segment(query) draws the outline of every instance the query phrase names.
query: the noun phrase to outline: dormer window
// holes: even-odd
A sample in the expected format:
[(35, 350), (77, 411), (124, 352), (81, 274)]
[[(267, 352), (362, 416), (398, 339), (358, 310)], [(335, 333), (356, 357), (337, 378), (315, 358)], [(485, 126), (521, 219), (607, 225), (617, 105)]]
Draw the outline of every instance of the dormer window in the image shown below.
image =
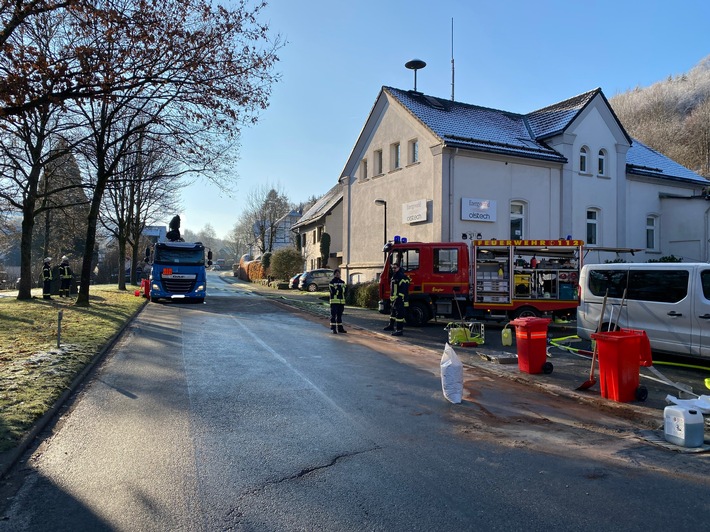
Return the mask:
[(602, 176), (606, 175), (606, 152), (604, 149), (600, 149), (598, 155), (598, 175)]
[(579, 160), (579, 170), (582, 174), (587, 172), (587, 168), (588, 150), (585, 146), (580, 149)]

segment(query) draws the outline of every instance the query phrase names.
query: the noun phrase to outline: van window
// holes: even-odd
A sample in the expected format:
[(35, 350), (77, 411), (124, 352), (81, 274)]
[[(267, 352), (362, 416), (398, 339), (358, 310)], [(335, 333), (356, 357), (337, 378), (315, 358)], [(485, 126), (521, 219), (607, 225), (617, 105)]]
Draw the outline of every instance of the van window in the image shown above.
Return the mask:
[(608, 292), (608, 296), (614, 298), (621, 298), (627, 285), (627, 271), (613, 270), (590, 270), (589, 275), (589, 289), (593, 295), (603, 297)]
[[(689, 272), (685, 270), (633, 270), (629, 271), (617, 270), (600, 270), (589, 270), (589, 289), (592, 294), (601, 298), (608, 292), (608, 296), (612, 298), (623, 298), (624, 288), (628, 287), (626, 297), (630, 300), (636, 300), (675, 303), (686, 297), (688, 289)], [(710, 295), (710, 270), (707, 274), (707, 290)]]
[(689, 271), (685, 270), (633, 270), (629, 272), (629, 285), (627, 296), (628, 300), (638, 300), (659, 302), (674, 303), (679, 301), (686, 297), (688, 290)]
[(703, 294), (706, 299), (710, 300), (710, 270), (703, 270), (701, 273), (701, 282), (702, 286)]

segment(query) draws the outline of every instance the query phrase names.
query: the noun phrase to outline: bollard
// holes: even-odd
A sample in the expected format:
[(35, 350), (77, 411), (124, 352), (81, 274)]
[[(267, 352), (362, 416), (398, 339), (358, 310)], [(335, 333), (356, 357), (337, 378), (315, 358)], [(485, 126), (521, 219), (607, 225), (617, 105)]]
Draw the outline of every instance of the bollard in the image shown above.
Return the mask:
[(57, 348), (60, 348), (61, 336), (61, 323), (63, 316), (63, 310), (59, 310), (58, 315), (58, 322), (57, 343)]

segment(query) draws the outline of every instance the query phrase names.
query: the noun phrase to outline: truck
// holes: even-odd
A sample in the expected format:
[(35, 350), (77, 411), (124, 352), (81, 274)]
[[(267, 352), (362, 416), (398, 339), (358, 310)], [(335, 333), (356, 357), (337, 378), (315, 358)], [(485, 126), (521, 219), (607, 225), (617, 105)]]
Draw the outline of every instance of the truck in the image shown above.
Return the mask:
[(205, 246), (200, 242), (189, 243), (180, 241), (157, 242), (153, 248), (149, 279), (149, 299), (154, 302), (163, 299), (199, 303), (203, 303), (206, 295), (206, 265), (211, 265), (211, 250), (205, 258)]
[(392, 264), (399, 263), (411, 280), (409, 287), (409, 303), (406, 320), (409, 325), (421, 326), (438, 317), (449, 319), (494, 319), (499, 321), (525, 317), (538, 317), (549, 315), (559, 318), (573, 318), (579, 305), (578, 282), (583, 259), (584, 241), (575, 239), (543, 240), (471, 240), (471, 246), (466, 242), (439, 242), (435, 243), (409, 242), (404, 239), (396, 238), (384, 246), (385, 263), (379, 282), (379, 298), (378, 311), (389, 314), (390, 277)]

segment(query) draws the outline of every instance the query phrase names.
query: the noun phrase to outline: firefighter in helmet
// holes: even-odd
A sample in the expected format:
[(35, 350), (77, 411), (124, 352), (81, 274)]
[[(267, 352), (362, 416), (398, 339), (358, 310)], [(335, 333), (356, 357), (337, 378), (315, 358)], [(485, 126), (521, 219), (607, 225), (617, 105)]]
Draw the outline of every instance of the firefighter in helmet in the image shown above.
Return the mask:
[(43, 291), (43, 299), (52, 300), (51, 293), (52, 271), (51, 263), (52, 258), (50, 257), (46, 257), (43, 262), (44, 262), (42, 271)]
[(342, 319), (345, 303), (346, 284), (340, 277), (340, 270), (335, 268), (332, 278), (329, 283), (331, 320), (330, 322), (332, 333), (334, 334), (347, 332), (342, 325)]
[(62, 261), (59, 267), (59, 275), (61, 283), (59, 291), (59, 297), (70, 297), (70, 291), (73, 274), (71, 267), (69, 265), (69, 260), (66, 255), (62, 257)]
[(393, 273), (390, 282), (390, 296), (391, 312), (389, 325), (384, 328), (385, 331), (392, 331), (392, 336), (401, 336), (403, 333), (403, 329), (405, 321), (405, 313), (408, 306), (408, 295), (410, 279), (403, 271), (399, 263), (392, 264)]

